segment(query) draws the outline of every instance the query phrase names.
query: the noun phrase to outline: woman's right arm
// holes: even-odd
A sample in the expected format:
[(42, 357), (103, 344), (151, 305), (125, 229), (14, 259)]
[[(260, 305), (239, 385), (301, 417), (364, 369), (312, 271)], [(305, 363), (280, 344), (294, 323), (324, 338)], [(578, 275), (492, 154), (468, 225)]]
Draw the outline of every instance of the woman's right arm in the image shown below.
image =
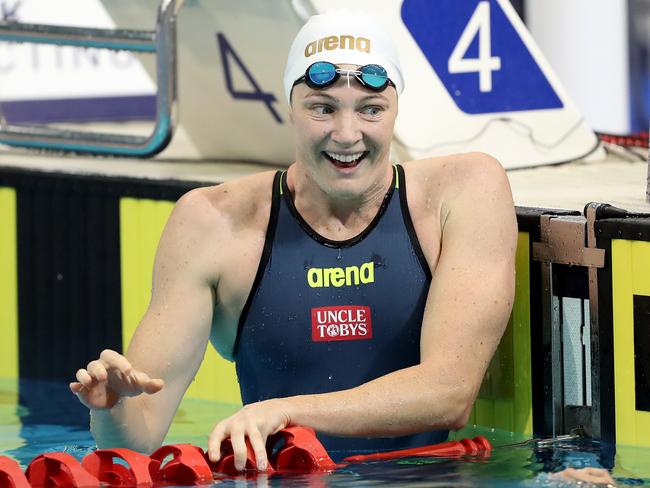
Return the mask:
[(77, 381), (70, 384), (70, 388), (91, 411), (91, 431), (99, 447), (126, 447), (143, 452), (151, 452), (161, 445), (184, 393), (196, 374), (207, 347), (215, 302), (214, 288), (217, 278), (214, 250), (214, 242), (210, 242), (210, 235), (218, 221), (208, 200), (198, 189), (180, 199), (165, 228), (159, 244), (154, 266), (151, 302), (132, 339), (125, 355), (109, 350), (103, 351), (99, 358), (77, 372)]

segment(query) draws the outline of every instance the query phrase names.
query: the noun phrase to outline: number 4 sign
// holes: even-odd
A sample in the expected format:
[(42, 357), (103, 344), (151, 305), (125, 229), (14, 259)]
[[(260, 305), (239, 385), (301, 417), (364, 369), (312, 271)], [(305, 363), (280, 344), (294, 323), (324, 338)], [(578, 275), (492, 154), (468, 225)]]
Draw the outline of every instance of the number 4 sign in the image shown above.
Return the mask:
[[(217, 35), (217, 41), (221, 57), (221, 61), (224, 68), (224, 73), (226, 88), (233, 98), (241, 100), (249, 100), (261, 102), (265, 104), (275, 120), (282, 125), (283, 120), (272, 104), (277, 101), (275, 95), (272, 93), (263, 92), (255, 79), (228, 41), (223, 33), (219, 32)], [(233, 79), (231, 62), (237, 65), (239, 69), (248, 81), (253, 89), (249, 91), (245, 91), (235, 88)]]
[(531, 110), (562, 108), (563, 104), (496, 0), (404, 0), (401, 10), (402, 20), (431, 66), (460, 110), (469, 114), (477, 114)]
[[(480, 1), (477, 7), (462, 33), (448, 61), (448, 72), (452, 74), (461, 73), (470, 73), (475, 72), (479, 73), (479, 88), (481, 92), (492, 92), (492, 71), (497, 71), (501, 69), (501, 57), (491, 57), (490, 9), (489, 1)], [(478, 35), (479, 58), (465, 58), (473, 39)]]

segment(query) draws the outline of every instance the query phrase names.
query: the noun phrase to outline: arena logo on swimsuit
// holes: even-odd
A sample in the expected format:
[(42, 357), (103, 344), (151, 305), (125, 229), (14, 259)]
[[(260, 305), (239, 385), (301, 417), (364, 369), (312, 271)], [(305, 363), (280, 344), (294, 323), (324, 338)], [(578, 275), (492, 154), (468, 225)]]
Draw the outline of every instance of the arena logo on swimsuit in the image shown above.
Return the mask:
[(337, 36), (328, 36), (311, 42), (306, 45), (304, 52), (305, 57), (309, 57), (324, 50), (345, 49), (347, 43), (347, 49), (361, 51), (370, 54), (371, 44), (369, 39), (362, 37), (355, 37), (351, 35), (344, 35), (342, 34)]
[(312, 308), (311, 312), (312, 322), (312, 340), (315, 342), (338, 341), (343, 341), (367, 339), (372, 339), (372, 323), (370, 307), (366, 306), (350, 305), (344, 306), (333, 306)]
[(307, 271), (307, 281), (309, 286), (313, 288), (328, 287), (332, 286), (337, 287), (374, 283), (374, 262), (370, 261), (359, 266), (349, 266), (345, 268), (334, 267), (330, 268), (309, 268)]

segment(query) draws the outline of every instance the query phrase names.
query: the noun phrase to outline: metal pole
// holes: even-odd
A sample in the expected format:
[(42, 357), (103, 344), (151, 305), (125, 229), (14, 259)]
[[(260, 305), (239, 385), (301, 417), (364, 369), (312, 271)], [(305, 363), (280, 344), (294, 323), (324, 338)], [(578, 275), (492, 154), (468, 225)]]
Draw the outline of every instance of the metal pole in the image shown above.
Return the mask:
[(171, 139), (177, 120), (177, 55), (176, 18), (184, 0), (163, 0), (160, 6), (155, 31), (142, 31), (107, 29), (97, 29), (0, 22), (0, 41), (41, 43), (154, 53), (156, 54), (158, 88), (156, 98), (156, 118), (154, 130), (149, 136), (142, 136), (54, 129), (40, 126), (0, 124), (0, 143), (12, 146), (36, 149), (132, 157), (150, 157), (163, 150)]

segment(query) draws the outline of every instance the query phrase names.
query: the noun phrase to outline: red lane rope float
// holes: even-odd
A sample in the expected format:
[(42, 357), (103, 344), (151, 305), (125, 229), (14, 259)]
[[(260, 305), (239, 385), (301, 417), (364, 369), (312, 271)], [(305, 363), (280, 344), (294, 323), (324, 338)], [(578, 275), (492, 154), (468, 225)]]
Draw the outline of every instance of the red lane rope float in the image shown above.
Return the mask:
[(17, 462), (8, 457), (0, 456), (0, 486), (10, 488), (32, 488)]
[[(104, 449), (95, 451), (85, 456), (82, 461), (82, 465), (85, 470), (107, 485), (114, 488), (131, 487), (143, 488), (153, 486), (153, 479), (151, 473), (156, 467), (156, 463), (149, 457), (143, 454), (123, 448), (115, 448), (113, 449)], [(120, 460), (127, 465), (115, 461), (116, 459)]]
[[(212, 463), (205, 452), (199, 447), (188, 444), (182, 444), (163, 446), (148, 456), (123, 448), (97, 450), (85, 456), (81, 463), (67, 453), (52, 453), (42, 454), (34, 458), (24, 474), (17, 463), (9, 457), (0, 456), (0, 488), (97, 488), (101, 487), (113, 488), (165, 486), (174, 485), (189, 486), (209, 483), (227, 476), (241, 476), (234, 466), (234, 455), (230, 439), (222, 443), (222, 455), (219, 463)], [(289, 473), (330, 472), (342, 466), (334, 463), (312, 429), (301, 427), (289, 427), (268, 438), (267, 446), (268, 464), (267, 475)], [(488, 440), (480, 436), (472, 439), (376, 454), (347, 457), (345, 462), (354, 462), (397, 459), (416, 456), (420, 457), (437, 456), (449, 457), (472, 456), (487, 456), (492, 448)], [(247, 457), (244, 475), (258, 476), (253, 449), (247, 441)]]
[(456, 441), (446, 442), (438, 444), (394, 451), (363, 455), (350, 456), (344, 459), (345, 462), (359, 462), (385, 460), (391, 460), (409, 457), (454, 457), (484, 455), (488, 455), (492, 448), (488, 440), (482, 436), (478, 436), (472, 439), (464, 439), (460, 441)]
[(25, 473), (31, 487), (91, 488), (99, 488), (100, 484), (98, 478), (94, 476), (76, 459), (68, 453), (58, 452), (42, 454), (33, 459)]
[[(290, 427), (279, 432), (270, 438), (267, 444), (267, 451), (271, 453), (271, 463), (278, 472), (301, 472), (330, 471), (339, 467), (332, 460), (323, 446), (318, 440), (314, 431), (304, 427)], [(284, 442), (282, 449), (276, 449), (276, 445)]]
[[(187, 485), (194, 485), (213, 482), (213, 474), (205, 455), (204, 451), (200, 447), (189, 444), (179, 444), (173, 445), (163, 446), (150, 455), (153, 462), (151, 466), (155, 473), (153, 477), (156, 482), (172, 482), (176, 484)], [(173, 455), (172, 459), (165, 463), (164, 461), (169, 455)]]

